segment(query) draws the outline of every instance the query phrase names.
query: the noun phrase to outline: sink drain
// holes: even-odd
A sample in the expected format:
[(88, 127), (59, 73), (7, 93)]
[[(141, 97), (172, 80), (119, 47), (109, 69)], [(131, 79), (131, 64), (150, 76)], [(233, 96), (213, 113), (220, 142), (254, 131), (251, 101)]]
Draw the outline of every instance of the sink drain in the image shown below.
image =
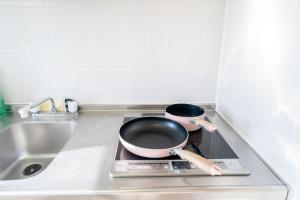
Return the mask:
[(24, 169), (23, 174), (25, 176), (29, 176), (34, 174), (41, 170), (42, 166), (39, 164), (32, 164), (28, 166)]

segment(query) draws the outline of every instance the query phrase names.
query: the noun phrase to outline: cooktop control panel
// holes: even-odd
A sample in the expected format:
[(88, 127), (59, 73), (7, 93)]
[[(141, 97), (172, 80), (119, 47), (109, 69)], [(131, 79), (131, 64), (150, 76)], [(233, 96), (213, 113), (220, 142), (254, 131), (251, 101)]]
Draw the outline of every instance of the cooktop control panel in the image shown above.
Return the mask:
[(172, 168), (175, 170), (187, 170), (191, 169), (191, 166), (189, 162), (187, 161), (182, 161), (184, 162), (178, 161), (174, 161), (170, 162), (172, 163)]
[[(121, 160), (123, 161), (118, 161), (114, 163), (111, 173), (111, 177), (123, 177), (146, 176), (173, 176), (196, 175), (209, 175), (204, 172), (193, 164), (185, 160), (147, 160), (143, 161), (139, 160), (136, 161), (132, 160)], [(245, 169), (241, 164), (238, 159), (227, 159), (225, 160), (211, 160), (213, 163), (221, 168), (223, 172), (223, 175), (248, 175), (251, 173)]]

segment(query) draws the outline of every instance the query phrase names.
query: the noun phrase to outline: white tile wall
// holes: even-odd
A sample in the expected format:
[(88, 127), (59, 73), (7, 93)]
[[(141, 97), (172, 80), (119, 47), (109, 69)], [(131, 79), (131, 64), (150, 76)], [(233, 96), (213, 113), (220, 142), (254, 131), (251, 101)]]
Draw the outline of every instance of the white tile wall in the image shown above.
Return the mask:
[(168, 103), (181, 101), (190, 102), (214, 102), (215, 96), (218, 65), (224, 18), (225, 0), (203, 0), (199, 1), (189, 0), (81, 0), (0, 0), (0, 87), (9, 103), (27, 103), (45, 96), (71, 96), (77, 99), (82, 103), (102, 103), (106, 104), (123, 103), (133, 104), (160, 103)]
[(296, 0), (260, 0), (248, 1), (228, 0), (222, 54), (217, 93), (217, 110), (239, 130), (241, 134), (256, 150), (290, 185), (292, 189), (288, 199), (295, 200), (300, 199), (300, 178), (299, 174), (300, 168), (299, 152), (300, 134), (300, 81), (299, 77), (300, 71), (300, 61), (299, 57), (300, 47), (300, 12), (300, 2)]

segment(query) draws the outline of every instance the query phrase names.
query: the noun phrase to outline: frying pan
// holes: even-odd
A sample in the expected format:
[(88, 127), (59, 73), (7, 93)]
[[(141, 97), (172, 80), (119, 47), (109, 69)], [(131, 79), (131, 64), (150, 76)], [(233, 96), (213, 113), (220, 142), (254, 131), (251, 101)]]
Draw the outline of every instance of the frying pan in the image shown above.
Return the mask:
[(119, 132), (119, 138), (122, 144), (126, 149), (132, 153), (143, 157), (154, 158), (158, 158), (167, 157), (171, 155), (177, 155), (183, 159), (185, 159), (189, 161), (199, 168), (208, 173), (212, 175), (221, 175), (222, 173), (221, 169), (217, 166), (207, 159), (189, 151), (182, 149), (188, 141), (189, 134), (185, 127), (178, 123), (169, 119), (158, 117), (141, 117), (127, 122), (122, 125)]
[(206, 130), (210, 132), (214, 132), (217, 128), (214, 124), (204, 120), (202, 116), (204, 113), (204, 109), (198, 106), (197, 106), (190, 104), (174, 104), (169, 106), (168, 106), (165, 111), (165, 117), (169, 119), (173, 120), (181, 124), (189, 131), (194, 131), (199, 129), (203, 126)]

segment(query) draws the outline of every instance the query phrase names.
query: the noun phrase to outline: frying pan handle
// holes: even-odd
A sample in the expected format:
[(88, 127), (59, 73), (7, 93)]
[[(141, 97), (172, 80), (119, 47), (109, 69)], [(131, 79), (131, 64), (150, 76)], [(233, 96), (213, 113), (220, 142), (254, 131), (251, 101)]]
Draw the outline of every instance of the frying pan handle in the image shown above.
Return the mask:
[(198, 117), (193, 119), (190, 122), (198, 126), (203, 126), (207, 131), (212, 132), (216, 131), (217, 130), (217, 126), (216, 125), (212, 123), (202, 119)]
[(181, 149), (174, 149), (173, 152), (182, 158), (192, 163), (199, 168), (205, 172), (211, 175), (222, 175), (222, 169), (219, 167), (215, 165), (209, 160), (203, 157), (189, 151)]

